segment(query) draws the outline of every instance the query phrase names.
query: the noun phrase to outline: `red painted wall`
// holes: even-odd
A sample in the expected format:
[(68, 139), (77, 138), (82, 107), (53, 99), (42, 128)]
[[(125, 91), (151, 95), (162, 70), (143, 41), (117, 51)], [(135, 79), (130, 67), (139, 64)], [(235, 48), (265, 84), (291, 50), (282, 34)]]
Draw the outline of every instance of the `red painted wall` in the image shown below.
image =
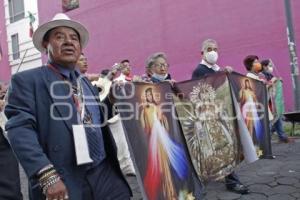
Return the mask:
[[(91, 72), (98, 72), (118, 61), (125, 58), (130, 59), (134, 67), (135, 74), (143, 74), (145, 59), (151, 54), (158, 51), (163, 51), (168, 55), (171, 73), (175, 79), (182, 80), (189, 79), (193, 70), (200, 60), (200, 50), (201, 42), (208, 37), (219, 41), (220, 55), (220, 65), (231, 65), (237, 72), (246, 73), (242, 64), (243, 58), (249, 54), (255, 54), (262, 58), (272, 58), (277, 68), (277, 73), (284, 78), (284, 91), (287, 110), (292, 110), (293, 106), (292, 90), (290, 74), (289, 55), (287, 44), (286, 27), (283, 0), (192, 0), (186, 1), (176, 0), (80, 0), (80, 8), (66, 13), (72, 18), (84, 23), (90, 32), (90, 43), (84, 51), (88, 58)], [(38, 1), (39, 5), (40, 22), (50, 20), (56, 12), (62, 12), (61, 1), (44, 0)], [(293, 12), (293, 18), (295, 26), (295, 32), (299, 53), (300, 49), (300, 6), (299, 0), (292, 0)]]

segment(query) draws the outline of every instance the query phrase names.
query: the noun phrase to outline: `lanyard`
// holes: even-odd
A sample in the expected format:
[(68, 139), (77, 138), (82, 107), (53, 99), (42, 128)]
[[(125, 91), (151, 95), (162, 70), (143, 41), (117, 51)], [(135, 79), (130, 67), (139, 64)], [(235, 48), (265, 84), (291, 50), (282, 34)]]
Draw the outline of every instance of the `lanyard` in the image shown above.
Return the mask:
[[(73, 90), (72, 94), (72, 98), (74, 103), (76, 107), (77, 112), (77, 116), (78, 122), (83, 122), (85, 112), (84, 99), (81, 84), (78, 84), (77, 80), (76, 83), (77, 81), (76, 88), (77, 89), (73, 88), (74, 86), (72, 85), (72, 90)], [(62, 80), (66, 83), (68, 84), (70, 83), (59, 71), (59, 70), (49, 63), (47, 66)], [(76, 90), (76, 95), (75, 93)]]

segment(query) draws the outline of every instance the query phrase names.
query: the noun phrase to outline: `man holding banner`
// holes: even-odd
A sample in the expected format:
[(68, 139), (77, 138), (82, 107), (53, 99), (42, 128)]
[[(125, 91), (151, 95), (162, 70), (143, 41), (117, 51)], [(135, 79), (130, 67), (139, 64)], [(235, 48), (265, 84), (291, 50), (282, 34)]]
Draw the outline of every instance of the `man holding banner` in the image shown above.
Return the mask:
[[(212, 74), (222, 70), (221, 69), (217, 64), (216, 65), (218, 58), (218, 46), (216, 41), (211, 39), (206, 39), (202, 44), (201, 54), (202, 56), (202, 60), (201, 62), (194, 71), (192, 75), (192, 79), (196, 79), (204, 76), (208, 74)], [(226, 188), (231, 191), (234, 192), (241, 194), (245, 194), (249, 193), (249, 191), (247, 187), (241, 183), (237, 175), (234, 172), (229, 175), (225, 177)], [(233, 71), (231, 67), (227, 67), (226, 66), (225, 71), (229, 72)]]

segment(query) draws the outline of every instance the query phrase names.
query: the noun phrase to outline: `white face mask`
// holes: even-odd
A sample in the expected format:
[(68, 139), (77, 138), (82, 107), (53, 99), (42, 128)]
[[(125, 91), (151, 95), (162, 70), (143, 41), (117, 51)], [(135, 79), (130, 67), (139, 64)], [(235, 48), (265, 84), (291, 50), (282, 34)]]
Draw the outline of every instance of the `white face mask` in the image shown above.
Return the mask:
[(153, 72), (152, 76), (157, 79), (161, 81), (163, 81), (167, 78), (168, 74), (162, 75), (154, 73)]
[(268, 71), (269, 73), (273, 73), (273, 67), (268, 67)]
[(208, 63), (213, 65), (216, 64), (216, 63), (218, 59), (218, 53), (215, 51), (209, 51), (211, 52), (206, 52), (204, 56), (205, 56), (205, 59)]

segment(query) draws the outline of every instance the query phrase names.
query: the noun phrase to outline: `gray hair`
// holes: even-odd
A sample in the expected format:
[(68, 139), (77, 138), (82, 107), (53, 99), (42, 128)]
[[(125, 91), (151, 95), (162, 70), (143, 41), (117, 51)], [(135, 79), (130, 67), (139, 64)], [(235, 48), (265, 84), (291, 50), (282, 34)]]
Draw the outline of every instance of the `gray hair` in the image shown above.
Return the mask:
[(150, 68), (154, 65), (155, 61), (159, 58), (163, 58), (163, 59), (167, 60), (166, 54), (163, 52), (157, 52), (153, 54), (147, 58), (146, 63), (146, 68)]
[(202, 44), (201, 51), (205, 51), (210, 44), (215, 44), (217, 47), (217, 42), (215, 40), (211, 39), (207, 39), (205, 40), (204, 40)]

